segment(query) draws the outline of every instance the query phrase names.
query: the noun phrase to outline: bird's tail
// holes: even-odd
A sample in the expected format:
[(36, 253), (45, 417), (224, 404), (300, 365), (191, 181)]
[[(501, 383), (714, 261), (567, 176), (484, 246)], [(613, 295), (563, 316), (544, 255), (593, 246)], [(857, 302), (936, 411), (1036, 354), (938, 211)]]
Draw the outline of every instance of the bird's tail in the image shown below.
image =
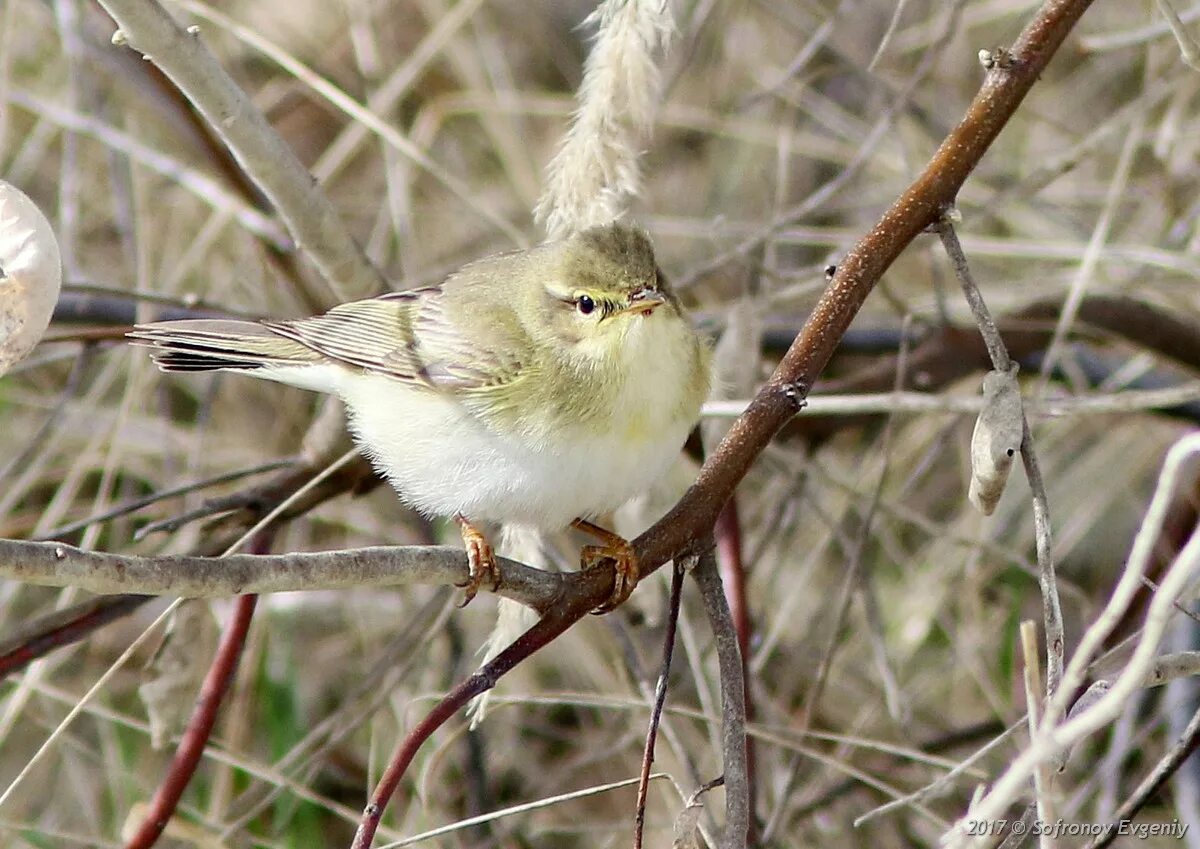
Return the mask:
[(326, 358), (310, 348), (279, 335), (265, 325), (249, 321), (200, 319), (157, 322), (137, 326), (127, 335), (134, 343), (151, 348), (151, 356), (160, 369), (167, 372), (195, 372), (215, 370), (249, 370), (309, 365), (322, 362)]

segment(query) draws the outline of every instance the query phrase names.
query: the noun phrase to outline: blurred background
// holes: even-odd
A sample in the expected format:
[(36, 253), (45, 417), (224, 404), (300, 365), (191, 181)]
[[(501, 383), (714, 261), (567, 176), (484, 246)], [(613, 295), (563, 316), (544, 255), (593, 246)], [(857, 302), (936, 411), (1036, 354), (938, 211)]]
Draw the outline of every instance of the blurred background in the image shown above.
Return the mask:
[[(55, 320), (39, 348), (0, 380), (0, 537), (53, 539), (123, 553), (217, 552), (315, 473), (314, 461), (341, 444), (339, 419), (317, 395), (231, 376), (164, 377), (121, 337), (134, 320), (216, 314), (295, 318), (330, 306), (326, 287), (225, 151), (151, 62), (109, 41), (115, 25), (88, 0), (6, 0), (0, 8), (0, 176), (29, 193), (55, 225), (64, 258), (64, 288)], [(1022, 732), (997, 746), (939, 797), (853, 825), (856, 817), (932, 781), (1018, 721), (1025, 712), (1017, 626), (1041, 615), (1028, 485), (1018, 470), (992, 518), (966, 503), (971, 417), (953, 411), (799, 418), (760, 458), (723, 521), (722, 567), (731, 586), (743, 581), (758, 835), (769, 846), (929, 847), (1018, 749)], [(688, 1), (673, 4), (678, 31), (665, 62), (665, 97), (643, 160), (644, 190), (630, 216), (652, 233), (663, 269), (717, 346), (723, 398), (748, 399), (802, 324), (839, 258), (914, 178), (973, 97), (984, 75), (977, 52), (1010, 43), (1040, 5), (1026, 0)], [(435, 281), (470, 259), (519, 245), (496, 218), (531, 245), (543, 238), (530, 213), (572, 110), (590, 35), (588, 2), (485, 0), (227, 0), (214, 9), (191, 1), (168, 5), (208, 46), (314, 174), (366, 252), (397, 290)], [(1151, 0), (1095, 2), (960, 195), (962, 244), (1035, 400), (1182, 384), (1200, 370), (1200, 82)], [(495, 620), (496, 601), (485, 593), (463, 612), (446, 589), (295, 594), (264, 599), (212, 746), (162, 846), (346, 846), (366, 797), (399, 736), (472, 669)], [(387, 835), (411, 835), (480, 813), (637, 776), (661, 644), (668, 572), (662, 569), (617, 614), (585, 621), (503, 680), (479, 729), (454, 721), (421, 751), (384, 820)], [(100, 690), (0, 809), (2, 846), (118, 846), (126, 818), (155, 791), (171, 752), (172, 710), (186, 715), (230, 602), (191, 605), (165, 644), (156, 636)], [(1049, 496), (1069, 652), (1114, 587), (1168, 447), (1200, 417), (1196, 401), (1172, 409), (1034, 417), (1032, 423)], [(898, 384), (940, 395), (975, 395), (988, 362), (938, 239), (925, 235), (909, 248), (870, 297), (817, 392), (886, 392)], [(719, 702), (711, 633), (689, 581), (658, 754), (647, 814), (647, 846), (668, 846), (685, 796), (720, 773)], [(155, 600), (0, 682), (0, 787), (6, 787), (54, 728), (166, 603)], [(1197, 707), (1187, 685), (1143, 692), (1113, 729), (1090, 738), (1066, 768), (1061, 815), (1103, 822), (1134, 789)], [(275, 527), (272, 551), (457, 541), (456, 529), (416, 517), (361, 464), (344, 470)], [(464, 828), (422, 846), (617, 847), (630, 841), (635, 789), (626, 787)], [(434, 174), (358, 124), (271, 55), (278, 50), (380, 115), (438, 167)], [(82, 594), (0, 582), (0, 641), (86, 600)], [(1197, 820), (1198, 767), (1190, 762), (1142, 810), (1141, 821)], [(178, 668), (158, 749), (139, 690), (175, 654)], [(619, 521), (626, 532), (649, 524), (689, 482), (696, 458)], [(1194, 477), (1160, 540), (1159, 571), (1197, 522)], [(1084, 287), (1079, 316), (1042, 376), (1060, 306), (1073, 284)], [(703, 797), (708, 833), (723, 811), (720, 790)], [(1194, 625), (1177, 626), (1174, 647), (1195, 647)], [(135, 510), (117, 509), (176, 487), (186, 490)], [(710, 418), (703, 428), (709, 446), (729, 419)], [(1177, 3), (1195, 33), (1200, 7)], [(447, 188), (445, 174), (471, 189), (466, 199)], [(1136, 630), (1145, 599), (1115, 639)]]

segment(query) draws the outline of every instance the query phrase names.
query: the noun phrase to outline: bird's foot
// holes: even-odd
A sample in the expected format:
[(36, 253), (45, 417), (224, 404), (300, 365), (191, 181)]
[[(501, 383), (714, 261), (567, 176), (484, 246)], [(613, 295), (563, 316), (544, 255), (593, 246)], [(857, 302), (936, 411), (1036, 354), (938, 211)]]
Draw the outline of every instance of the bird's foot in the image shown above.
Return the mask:
[(597, 615), (607, 613), (624, 603), (637, 585), (640, 575), (639, 566), (632, 545), (622, 537), (583, 519), (575, 519), (571, 526), (601, 540), (601, 545), (585, 546), (581, 552), (581, 563), (584, 568), (594, 566), (604, 560), (612, 560), (615, 572), (613, 590), (608, 600), (594, 609), (592, 613)]
[(465, 584), (460, 585), (464, 590), (464, 598), (458, 606), (462, 608), (469, 604), (483, 584), (489, 581), (493, 592), (499, 590), (501, 583), (501, 576), (495, 561), (493, 549), (484, 534), (462, 515), (455, 515), (455, 520), (459, 527), (468, 559), (469, 578)]

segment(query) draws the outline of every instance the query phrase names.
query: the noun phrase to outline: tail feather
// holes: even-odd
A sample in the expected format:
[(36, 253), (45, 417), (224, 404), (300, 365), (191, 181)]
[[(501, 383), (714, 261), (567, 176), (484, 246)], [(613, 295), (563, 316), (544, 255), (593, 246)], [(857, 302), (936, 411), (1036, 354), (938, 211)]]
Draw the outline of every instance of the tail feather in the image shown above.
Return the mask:
[(194, 372), (216, 370), (250, 370), (271, 367), (303, 365), (321, 363), (325, 357), (300, 343), (280, 336), (264, 325), (248, 321), (202, 319), (159, 322), (137, 326), (128, 334), (133, 343), (151, 348), (151, 356), (162, 371)]

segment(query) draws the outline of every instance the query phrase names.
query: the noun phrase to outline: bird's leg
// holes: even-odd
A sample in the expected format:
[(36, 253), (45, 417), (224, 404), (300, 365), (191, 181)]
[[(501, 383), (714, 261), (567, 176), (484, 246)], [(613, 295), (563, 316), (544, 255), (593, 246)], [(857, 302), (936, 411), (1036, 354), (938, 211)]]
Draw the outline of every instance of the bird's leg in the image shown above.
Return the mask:
[(501, 584), (501, 575), (495, 562), (493, 549), (484, 534), (462, 515), (455, 515), (454, 519), (459, 526), (463, 542), (468, 558), (469, 577), (466, 583), (461, 585), (464, 589), (464, 597), (459, 607), (465, 607), (474, 597), (485, 581), (490, 581), (493, 591), (498, 590)]
[(640, 575), (637, 559), (630, 542), (618, 535), (583, 519), (575, 519), (571, 526), (602, 541), (601, 545), (585, 546), (580, 554), (583, 567), (589, 567), (605, 559), (613, 559), (615, 572), (613, 591), (609, 599), (591, 612), (598, 614), (610, 612), (626, 600), (637, 585)]

